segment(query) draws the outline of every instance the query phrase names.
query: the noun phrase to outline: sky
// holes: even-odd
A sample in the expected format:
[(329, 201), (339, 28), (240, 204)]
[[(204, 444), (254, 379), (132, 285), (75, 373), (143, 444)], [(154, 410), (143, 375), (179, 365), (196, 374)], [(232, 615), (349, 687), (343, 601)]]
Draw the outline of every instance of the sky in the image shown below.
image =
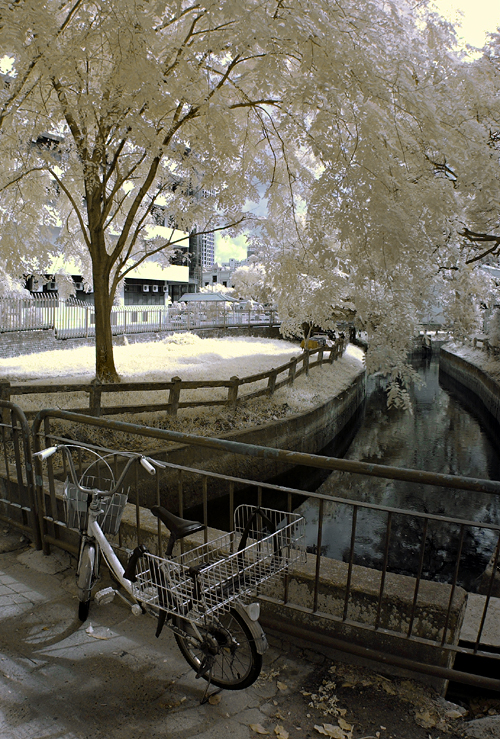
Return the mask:
[[(461, 35), (468, 44), (481, 48), (484, 44), (486, 33), (495, 31), (500, 22), (500, 0), (433, 0), (441, 15), (453, 21), (459, 20), (461, 24)], [(461, 19), (458, 15), (459, 11), (463, 14)]]

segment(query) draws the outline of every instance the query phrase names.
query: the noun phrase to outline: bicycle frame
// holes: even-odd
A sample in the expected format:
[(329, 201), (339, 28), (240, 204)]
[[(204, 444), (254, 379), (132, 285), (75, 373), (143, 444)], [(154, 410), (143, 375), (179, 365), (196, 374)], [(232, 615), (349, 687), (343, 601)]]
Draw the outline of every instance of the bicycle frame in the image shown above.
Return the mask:
[[(136, 600), (133, 591), (133, 586), (131, 582), (124, 577), (125, 569), (119, 560), (112, 548), (105, 535), (102, 531), (97, 520), (97, 513), (92, 511), (91, 505), (89, 508), (89, 520), (86, 535), (87, 537), (95, 540), (99, 546), (100, 552), (104, 558), (109, 568), (122, 587)], [(81, 537), (84, 539), (85, 535)]]

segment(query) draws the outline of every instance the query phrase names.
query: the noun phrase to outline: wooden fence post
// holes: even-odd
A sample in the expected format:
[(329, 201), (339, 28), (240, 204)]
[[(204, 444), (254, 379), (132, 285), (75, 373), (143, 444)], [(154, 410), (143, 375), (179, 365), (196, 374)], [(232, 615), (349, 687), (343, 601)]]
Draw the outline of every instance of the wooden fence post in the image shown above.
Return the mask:
[(293, 385), (295, 379), (297, 363), (297, 357), (293, 357), (291, 361), (291, 365), (289, 369), (288, 379), (289, 385)]
[(234, 406), (237, 404), (238, 392), (240, 380), (237, 376), (230, 377), (231, 384), (228, 389), (228, 404)]
[(181, 385), (181, 378), (176, 376), (171, 379), (173, 386), (170, 390), (169, 395), (169, 405), (168, 414), (175, 417), (177, 416), (179, 401)]
[(323, 362), (323, 358), (324, 348), (322, 347), (320, 347), (318, 354), (318, 360), (320, 364), (320, 366)]
[(278, 371), (273, 368), (272, 367), (268, 382), (268, 394), (271, 395), (274, 393), (276, 384), (277, 376), (277, 372)]
[(95, 379), (90, 383), (89, 402), (89, 410), (91, 415), (98, 417), (100, 417), (101, 413), (101, 397), (102, 389), (101, 382)]
[(304, 350), (304, 363), (305, 373), (307, 377), (309, 373), (309, 351), (306, 347)]

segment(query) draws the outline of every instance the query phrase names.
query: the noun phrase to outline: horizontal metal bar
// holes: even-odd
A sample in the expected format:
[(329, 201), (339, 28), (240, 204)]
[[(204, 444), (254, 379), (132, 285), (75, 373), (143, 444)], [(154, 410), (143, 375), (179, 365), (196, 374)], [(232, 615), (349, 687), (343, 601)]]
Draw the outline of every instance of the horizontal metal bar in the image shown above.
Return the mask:
[(0, 513), (0, 520), (26, 532), (32, 533), (32, 527), (16, 521)]
[[(496, 661), (500, 661), (500, 653), (483, 650), (475, 652), (474, 648), (448, 642), (442, 644), (441, 639), (435, 640), (414, 635), (408, 636), (407, 631), (396, 631), (382, 627), (377, 627), (372, 623), (368, 623), (346, 618), (322, 611), (316, 610), (311, 607), (302, 606), (289, 601), (286, 605), (292, 611), (309, 616), (313, 616), (341, 626), (346, 626), (374, 634), (387, 636), (402, 642), (445, 651), (449, 653), (484, 657)], [(259, 599), (272, 605), (283, 606), (282, 600), (268, 595), (260, 595)]]
[(303, 465), (323, 469), (344, 471), (371, 476), (402, 480), (415, 483), (476, 491), (500, 495), (500, 482), (410, 469), (400, 468), (337, 458), (278, 449), (222, 439), (217, 439), (163, 429), (155, 429), (139, 425), (107, 419), (103, 419), (52, 409), (46, 409), (38, 412), (34, 422), (34, 433), (38, 432), (40, 425), (45, 418), (57, 418), (115, 430), (179, 443), (232, 452), (238, 454), (269, 459), (277, 459), (291, 465)]
[(261, 620), (263, 626), (276, 632), (298, 638), (349, 654), (379, 663), (390, 665), (415, 672), (495, 691), (500, 692), (500, 680), (463, 672), (453, 669), (424, 663), (350, 643), (329, 635), (323, 632), (319, 632), (317, 628), (310, 630), (303, 627), (287, 623), (283, 620), (277, 621), (262, 615)]

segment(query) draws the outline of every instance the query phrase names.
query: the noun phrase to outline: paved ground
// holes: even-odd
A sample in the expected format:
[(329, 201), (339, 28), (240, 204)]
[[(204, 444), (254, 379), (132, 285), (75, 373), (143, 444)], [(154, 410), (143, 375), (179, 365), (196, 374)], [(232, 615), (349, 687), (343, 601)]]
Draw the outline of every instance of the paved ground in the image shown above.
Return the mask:
[(263, 674), (253, 686), (243, 691), (219, 693), (211, 703), (200, 705), (206, 682), (197, 679), (183, 659), (170, 632), (166, 628), (158, 641), (154, 636), (155, 622), (147, 616), (136, 618), (125, 607), (114, 603), (99, 607), (92, 603), (90, 619), (82, 625), (76, 617), (77, 605), (73, 568), (68, 555), (55, 551), (49, 558), (20, 542), (18, 535), (0, 535), (0, 739), (132, 739), (143, 738), (253, 739), (260, 734), (282, 739), (305, 739), (324, 735), (340, 739), (422, 739), (466, 736), (498, 738), (500, 723), (493, 723), (493, 733), (465, 733), (477, 721), (467, 724), (453, 705), (439, 699), (423, 687), (340, 663), (333, 663), (315, 651), (285, 642), (275, 634), (265, 658)]

